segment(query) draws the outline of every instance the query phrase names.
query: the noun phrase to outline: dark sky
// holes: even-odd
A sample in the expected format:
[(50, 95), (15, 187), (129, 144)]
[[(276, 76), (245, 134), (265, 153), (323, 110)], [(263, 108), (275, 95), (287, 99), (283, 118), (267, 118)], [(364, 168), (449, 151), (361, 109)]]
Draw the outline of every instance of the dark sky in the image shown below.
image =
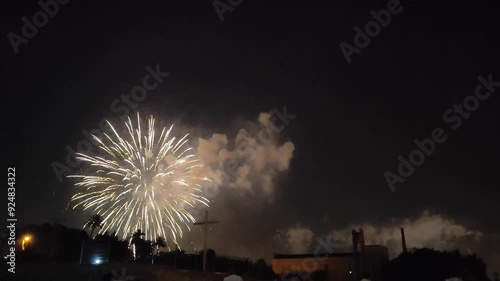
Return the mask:
[[(49, 218), (68, 218), (67, 225), (80, 226), (64, 209), (71, 194), (70, 181), (59, 182), (51, 166), (54, 160), (64, 164), (67, 145), (74, 147), (83, 137), (81, 130), (97, 128), (101, 119), (119, 120), (109, 105), (140, 82), (146, 73), (145, 67), (158, 65), (170, 75), (137, 106), (140, 111), (196, 128), (200, 137), (208, 138), (212, 133), (237, 134), (232, 126), (240, 120), (255, 121), (260, 113), (284, 107), (297, 116), (280, 135), (281, 141), (293, 141), (295, 148), (289, 170), (280, 174), (273, 202), (264, 208), (270, 220), (259, 218), (265, 229), (284, 228), (298, 224), (320, 233), (364, 223), (383, 225), (395, 218), (416, 219), (426, 210), (484, 234), (476, 249), (487, 256), (489, 264), (498, 269), (500, 240), (498, 162), (500, 86), (454, 131), (443, 119), (443, 113), (474, 93), (480, 75), (499, 81), (500, 18), (496, 1), (447, 2), (402, 1), (403, 12), (393, 16), (387, 27), (347, 63), (339, 45), (342, 41), (352, 45), (356, 26), (363, 28), (372, 18), (369, 11), (386, 9), (388, 1), (319, 1), (312, 3), (300, 1), (244, 1), (220, 20), (211, 1), (148, 1), (120, 2), (73, 0), (61, 8), (36, 35), (15, 54), (7, 36), (10, 31), (21, 35), (22, 17), (31, 18), (40, 8), (35, 1), (12, 1), (5, 3), (1, 13), (3, 31), (1, 75), (3, 79), (4, 131), (3, 167), (16, 166), (17, 213), (20, 224), (39, 223)], [(429, 138), (434, 128), (443, 128), (448, 137), (404, 183), (398, 183), (392, 193), (383, 177), (386, 170), (397, 173), (398, 155), (406, 156), (416, 148), (413, 139)], [(227, 251), (232, 255), (250, 255), (246, 252)], [(261, 239), (272, 239), (272, 232), (267, 232)], [(260, 232), (258, 223), (253, 223), (254, 231)], [(242, 243), (257, 243), (240, 239)]]

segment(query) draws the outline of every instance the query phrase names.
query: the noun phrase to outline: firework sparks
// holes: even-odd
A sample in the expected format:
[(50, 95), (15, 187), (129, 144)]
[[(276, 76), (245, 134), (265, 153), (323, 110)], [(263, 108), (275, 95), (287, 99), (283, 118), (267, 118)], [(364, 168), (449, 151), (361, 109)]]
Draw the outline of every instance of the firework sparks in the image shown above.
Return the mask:
[(188, 139), (188, 134), (179, 139), (171, 136), (173, 125), (169, 128), (163, 128), (159, 136), (155, 130), (155, 119), (150, 116), (145, 133), (141, 128), (141, 119), (138, 113), (136, 127), (130, 119), (125, 124), (128, 132), (122, 137), (108, 121), (113, 133), (104, 134), (103, 140), (93, 136), (98, 143), (101, 153), (93, 155), (78, 153), (76, 158), (91, 165), (86, 174), (68, 176), (79, 179), (75, 186), (86, 189), (77, 193), (70, 200), (75, 203), (74, 208), (81, 206), (85, 210), (90, 210), (102, 216), (104, 224), (100, 234), (112, 229), (124, 239), (134, 231), (140, 229), (144, 231), (146, 239), (151, 240), (158, 236), (165, 237), (171, 237), (175, 242), (178, 237), (182, 237), (184, 226), (189, 230), (189, 224), (194, 223), (195, 219), (188, 209), (201, 205), (208, 206), (209, 200), (204, 197), (201, 184), (210, 181), (207, 177), (200, 176), (201, 162), (187, 145)]

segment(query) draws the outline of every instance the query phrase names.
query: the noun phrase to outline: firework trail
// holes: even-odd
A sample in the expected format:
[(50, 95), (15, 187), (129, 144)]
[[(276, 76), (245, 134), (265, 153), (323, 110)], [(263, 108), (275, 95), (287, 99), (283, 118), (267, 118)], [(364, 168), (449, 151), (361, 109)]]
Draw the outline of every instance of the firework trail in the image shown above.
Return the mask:
[(143, 132), (141, 126), (141, 119), (138, 113), (136, 127), (129, 117), (125, 125), (129, 132), (121, 136), (108, 121), (113, 133), (105, 134), (103, 138), (93, 137), (99, 144), (100, 153), (93, 155), (77, 153), (77, 159), (89, 163), (90, 167), (85, 175), (72, 175), (68, 176), (79, 180), (74, 186), (85, 189), (72, 196), (71, 202), (75, 203), (74, 208), (82, 206), (84, 210), (90, 210), (102, 216), (105, 226), (100, 230), (100, 234), (112, 229), (124, 239), (137, 229), (141, 229), (145, 234), (146, 240), (152, 240), (159, 236), (172, 239), (176, 243), (177, 238), (182, 237), (184, 226), (189, 230), (189, 225), (196, 220), (188, 210), (202, 205), (208, 206), (209, 200), (203, 196), (202, 184), (211, 180), (206, 177), (200, 176), (202, 163), (187, 145), (188, 139), (188, 134), (178, 140), (171, 135), (173, 125), (169, 128), (163, 128), (159, 136), (155, 130), (155, 119), (151, 116), (147, 121), (147, 129)]

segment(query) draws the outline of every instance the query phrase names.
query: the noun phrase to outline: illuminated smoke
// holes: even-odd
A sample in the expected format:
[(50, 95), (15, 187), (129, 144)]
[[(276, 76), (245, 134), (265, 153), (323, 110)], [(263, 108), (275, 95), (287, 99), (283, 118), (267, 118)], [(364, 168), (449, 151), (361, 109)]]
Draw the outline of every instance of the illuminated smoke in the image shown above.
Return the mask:
[(440, 250), (448, 250), (457, 248), (464, 245), (466, 242), (473, 244), (481, 239), (482, 233), (476, 230), (472, 230), (463, 225), (457, 223), (453, 220), (439, 215), (432, 215), (426, 210), (419, 218), (410, 219), (396, 220), (392, 222), (377, 226), (369, 223), (351, 225), (343, 229), (331, 231), (329, 235), (332, 239), (343, 242), (347, 244), (351, 244), (351, 230), (362, 228), (364, 232), (365, 240), (367, 244), (378, 244), (388, 246), (392, 258), (401, 252), (401, 234), (400, 229), (402, 226), (405, 230), (405, 235), (408, 248), (421, 248), (425, 247)]
[(295, 226), (290, 228), (279, 230), (275, 236), (274, 235), (275, 244), (278, 244), (280, 251), (284, 253), (301, 254), (307, 253), (311, 244), (313, 240), (314, 234), (310, 229), (299, 226)]
[(279, 173), (288, 169), (293, 155), (294, 148), (294, 144), (289, 141), (279, 144), (275, 133), (269, 129), (269, 120), (271, 115), (268, 113), (261, 113), (259, 117), (258, 123), (251, 124), (250, 128), (240, 129), (234, 139), (230, 141), (227, 135), (221, 134), (213, 134), (210, 138), (206, 139), (200, 138), (198, 148), (198, 156), (209, 170), (209, 173), (215, 184), (222, 188), (227, 187), (241, 190), (252, 193), (261, 193), (271, 200), (275, 190), (275, 180)]

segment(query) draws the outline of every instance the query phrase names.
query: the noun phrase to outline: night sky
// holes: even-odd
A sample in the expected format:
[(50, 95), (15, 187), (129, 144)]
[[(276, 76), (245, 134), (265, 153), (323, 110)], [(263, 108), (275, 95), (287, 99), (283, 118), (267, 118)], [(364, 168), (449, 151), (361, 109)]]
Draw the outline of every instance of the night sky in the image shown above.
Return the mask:
[[(211, 243), (216, 252), (229, 255), (270, 258), (273, 251), (309, 251), (318, 237), (360, 226), (376, 228), (367, 240), (391, 236), (386, 229), (397, 231), (406, 225), (408, 247), (460, 248), (464, 253), (476, 252), (487, 261), (490, 270), (500, 270), (500, 216), (498, 168), (500, 134), (499, 127), (499, 86), (454, 130), (455, 121), (446, 121), (442, 114), (474, 93), (480, 76), (499, 82), (500, 19), (496, 1), (429, 3), (421, 1), (401, 1), (402, 12), (392, 15), (390, 23), (348, 62), (339, 46), (343, 42), (354, 46), (355, 26), (364, 30), (366, 23), (373, 20), (370, 10), (387, 9), (387, 1), (351, 1), (347, 3), (244, 0), (231, 11), (225, 11), (222, 22), (211, 1), (136, 1), (132, 3), (73, 0), (59, 9), (28, 43), (19, 45), (17, 55), (9, 41), (9, 31), (22, 36), (22, 17), (32, 18), (41, 8), (35, 1), (12, 1), (4, 4), (1, 13), (3, 31), (1, 75), (3, 79), (4, 145), (2, 152), (3, 168), (16, 166), (16, 207), (19, 224), (42, 223), (52, 218), (65, 218), (64, 225), (80, 228), (87, 213), (65, 210), (73, 191), (71, 180), (59, 181), (52, 167), (54, 161), (65, 164), (66, 146), (74, 148), (85, 138), (81, 131), (97, 128), (103, 118), (120, 125), (119, 113), (112, 109), (112, 102), (141, 83), (148, 66), (170, 73), (130, 114), (154, 115), (165, 124), (173, 122), (190, 132), (195, 147), (198, 138), (208, 139), (217, 132), (233, 140), (241, 127), (258, 122), (259, 114), (276, 110), (296, 115), (274, 140), (278, 147), (290, 141), (294, 148), (288, 169), (273, 174), (274, 189), (271, 195), (253, 191), (224, 191), (215, 199), (213, 215), (222, 221), (214, 227)], [(392, 193), (383, 172), (398, 173), (399, 155), (406, 157), (417, 148), (414, 139), (430, 138), (434, 128), (442, 128), (447, 137), (404, 182), (397, 182)], [(198, 228), (185, 239), (199, 243)], [(425, 236), (430, 231), (439, 231), (420, 241), (411, 238)]]

